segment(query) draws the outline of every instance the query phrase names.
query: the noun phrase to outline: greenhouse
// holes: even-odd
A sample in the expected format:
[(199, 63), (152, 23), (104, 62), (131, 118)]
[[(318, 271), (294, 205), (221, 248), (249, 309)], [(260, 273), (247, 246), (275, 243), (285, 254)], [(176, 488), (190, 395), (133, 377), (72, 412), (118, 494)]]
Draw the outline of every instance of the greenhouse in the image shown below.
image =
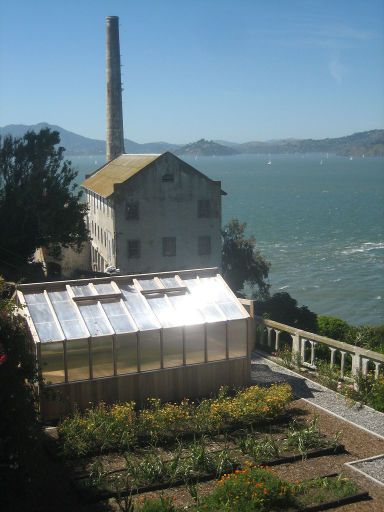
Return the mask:
[[(34, 341), (37, 358), (46, 387), (60, 387), (64, 390), (67, 385), (108, 380), (126, 376), (157, 372), (171, 369), (182, 368), (248, 358), (249, 315), (215, 269), (199, 270), (128, 276), (115, 276), (106, 278), (21, 285), (18, 289), (18, 301), (21, 313), (26, 319)], [(112, 401), (120, 399), (127, 394), (118, 390), (121, 386), (107, 382), (107, 400)], [(98, 383), (96, 394), (83, 387), (81, 396), (86, 389), (92, 400), (106, 399), (102, 386)], [(78, 403), (76, 396), (67, 392), (67, 398)], [(164, 395), (166, 384), (157, 382)]]

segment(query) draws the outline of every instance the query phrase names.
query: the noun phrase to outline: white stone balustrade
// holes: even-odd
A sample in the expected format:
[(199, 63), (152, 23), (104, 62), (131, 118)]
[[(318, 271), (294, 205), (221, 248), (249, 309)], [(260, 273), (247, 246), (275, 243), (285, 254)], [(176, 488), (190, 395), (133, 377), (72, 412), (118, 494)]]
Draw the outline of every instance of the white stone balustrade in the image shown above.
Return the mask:
[[(298, 354), (301, 356), (301, 364), (312, 368), (316, 368), (316, 348), (320, 345), (327, 345), (330, 351), (330, 367), (335, 366), (336, 353), (340, 353), (340, 378), (344, 378), (345, 373), (346, 355), (350, 356), (352, 361), (352, 375), (356, 375), (361, 372), (363, 375), (367, 375), (369, 362), (373, 364), (375, 368), (373, 376), (377, 379), (384, 364), (384, 354), (376, 352), (342, 342), (313, 333), (303, 331), (281, 323), (255, 316), (254, 317), (255, 323), (258, 328), (258, 335), (256, 341), (256, 346), (267, 346), (279, 350), (282, 333), (288, 333), (292, 340), (292, 360), (298, 360), (294, 356)], [(310, 361), (306, 361), (306, 344), (309, 343), (311, 348), (310, 357)], [(241, 302), (248, 302), (244, 298)]]
[[(376, 352), (335, 340), (309, 332), (298, 330), (289, 326), (272, 321), (255, 317), (256, 324), (264, 324), (268, 331), (268, 339), (271, 339), (275, 330), (276, 339), (278, 334), (279, 339), (282, 332), (289, 333), (292, 340), (292, 354), (299, 353), (301, 356), (301, 364), (312, 368), (316, 368), (316, 347), (322, 344), (328, 346), (330, 353), (330, 367), (334, 366), (337, 352), (341, 354), (340, 361), (340, 377), (343, 378), (345, 374), (346, 355), (349, 355), (352, 360), (352, 375), (357, 375), (360, 371), (363, 375), (367, 375), (369, 362), (372, 362), (375, 367), (374, 375), (376, 379), (379, 377), (380, 370), (384, 362), (384, 354)], [(310, 343), (310, 360), (306, 361), (306, 344)]]

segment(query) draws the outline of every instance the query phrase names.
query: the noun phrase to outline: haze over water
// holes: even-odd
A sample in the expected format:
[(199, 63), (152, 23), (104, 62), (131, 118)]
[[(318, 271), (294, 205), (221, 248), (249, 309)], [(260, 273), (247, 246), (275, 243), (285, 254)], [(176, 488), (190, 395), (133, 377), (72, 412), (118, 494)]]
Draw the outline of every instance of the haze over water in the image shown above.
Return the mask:
[[(193, 166), (215, 180), (221, 180), (223, 189), (229, 194), (223, 198), (223, 225), (233, 217), (247, 223), (247, 234), (256, 236), (258, 248), (266, 259), (271, 262), (270, 280), (273, 292), (286, 291), (302, 305), (306, 305), (315, 313), (338, 316), (353, 324), (384, 324), (384, 159), (356, 158), (352, 160), (340, 156), (312, 155), (271, 155), (271, 165), (266, 165), (270, 155), (240, 155), (225, 157), (213, 157), (183, 158)], [(86, 157), (69, 157), (79, 170), (78, 182), (83, 181), (85, 174), (103, 165), (104, 159), (99, 156)]]

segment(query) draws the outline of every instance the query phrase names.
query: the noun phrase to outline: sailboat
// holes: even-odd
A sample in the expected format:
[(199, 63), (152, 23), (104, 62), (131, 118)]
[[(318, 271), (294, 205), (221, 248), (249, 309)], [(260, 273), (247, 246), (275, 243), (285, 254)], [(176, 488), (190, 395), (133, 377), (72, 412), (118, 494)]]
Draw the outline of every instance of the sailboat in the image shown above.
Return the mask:
[(270, 158), (267, 163), (267, 165), (271, 165), (272, 163)]

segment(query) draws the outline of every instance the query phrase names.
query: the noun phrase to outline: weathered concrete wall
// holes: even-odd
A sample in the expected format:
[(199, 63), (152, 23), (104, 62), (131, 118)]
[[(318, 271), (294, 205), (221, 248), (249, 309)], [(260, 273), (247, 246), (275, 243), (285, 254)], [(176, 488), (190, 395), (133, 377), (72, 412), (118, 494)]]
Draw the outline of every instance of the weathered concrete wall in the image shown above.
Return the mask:
[[(114, 225), (114, 213), (110, 201), (94, 193), (87, 191), (86, 194), (86, 198), (89, 209), (88, 214), (88, 228), (92, 239), (91, 244), (94, 252), (96, 249), (104, 261), (106, 266), (111, 265), (115, 265), (114, 246), (114, 234), (115, 230)], [(99, 271), (104, 271), (106, 268), (95, 268)], [(93, 253), (92, 264), (95, 263), (95, 256)], [(89, 268), (91, 270), (91, 264)]]
[[(147, 272), (194, 268), (221, 267), (221, 187), (219, 182), (213, 182), (191, 169), (187, 164), (171, 154), (167, 153), (160, 159), (155, 161), (149, 168), (142, 171), (123, 184), (116, 186), (114, 195), (117, 257), (116, 265), (124, 273)], [(176, 237), (176, 256), (163, 256), (163, 237)], [(211, 236), (211, 253), (206, 255), (198, 255), (198, 236)], [(127, 202), (139, 201), (139, 220), (127, 220), (126, 215)], [(208, 218), (198, 217), (198, 200), (209, 200), (212, 212)], [(128, 258), (128, 240), (140, 240), (140, 258)], [(164, 175), (172, 175), (175, 181), (163, 181)]]
[(61, 255), (59, 259), (54, 258), (50, 256), (47, 248), (41, 248), (36, 251), (34, 257), (35, 261), (42, 262), (45, 268), (46, 273), (49, 278), (50, 272), (55, 269), (50, 269), (50, 264), (59, 265), (61, 269), (61, 277), (66, 278), (72, 278), (75, 271), (90, 270), (91, 266), (90, 249), (90, 242), (85, 242), (82, 246), (81, 252), (78, 252), (73, 249), (61, 247)]

